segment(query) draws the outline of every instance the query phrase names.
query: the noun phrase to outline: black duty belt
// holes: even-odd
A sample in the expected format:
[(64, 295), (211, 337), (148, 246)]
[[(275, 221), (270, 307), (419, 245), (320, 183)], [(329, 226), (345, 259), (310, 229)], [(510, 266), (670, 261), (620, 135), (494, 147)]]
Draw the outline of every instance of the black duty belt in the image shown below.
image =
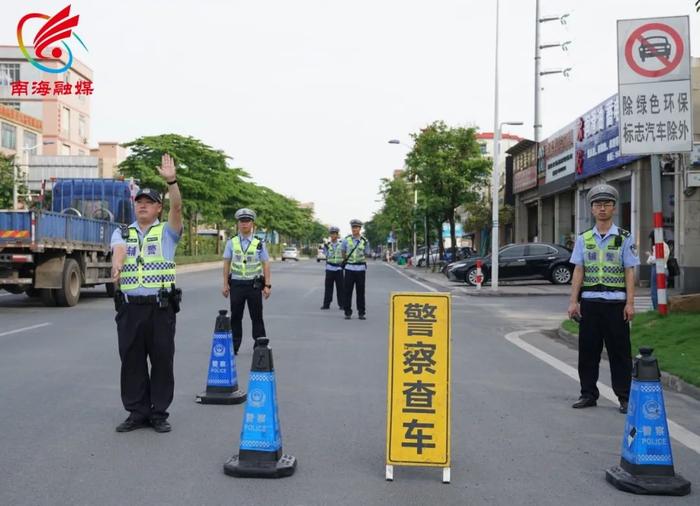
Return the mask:
[(144, 305), (155, 304), (159, 304), (159, 297), (156, 295), (145, 295), (147, 296), (130, 295), (126, 294), (126, 302), (129, 304)]
[(229, 278), (229, 283), (233, 285), (242, 286), (252, 286), (254, 282), (254, 280), (245, 280)]
[(348, 262), (347, 265), (367, 265), (367, 263), (365, 262)]

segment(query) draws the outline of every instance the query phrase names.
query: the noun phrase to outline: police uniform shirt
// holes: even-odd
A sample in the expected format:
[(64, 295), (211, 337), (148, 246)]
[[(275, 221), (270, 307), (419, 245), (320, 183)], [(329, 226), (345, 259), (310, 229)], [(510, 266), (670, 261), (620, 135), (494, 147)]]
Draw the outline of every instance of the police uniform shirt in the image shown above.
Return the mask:
[(333, 265), (328, 263), (331, 257), (331, 245), (335, 248), (340, 247), (342, 252), (342, 248), (343, 242), (339, 239), (334, 242), (329, 243), (324, 245), (324, 250), (326, 258), (326, 270), (335, 272), (336, 271), (341, 271), (342, 267), (339, 265)]
[[(174, 262), (175, 252), (178, 244), (181, 238), (181, 232), (176, 231), (166, 222), (163, 228), (162, 241), (162, 253), (164, 258), (168, 261)], [(127, 294), (142, 296), (143, 295), (156, 295), (159, 289), (151, 288), (139, 287), (134, 289), (123, 291)], [(126, 241), (122, 238), (120, 229), (119, 228), (113, 232), (110, 245), (112, 249), (118, 245), (126, 245)], [(129, 226), (135, 228), (139, 237), (139, 243), (142, 244), (145, 237), (150, 229), (161, 222), (157, 219), (150, 225), (145, 234), (142, 232), (136, 221)], [(169, 289), (168, 285), (166, 288)]]
[[(623, 241), (621, 249), (622, 255), (622, 265), (624, 269), (634, 267), (640, 264), (637, 249), (631, 234)], [(585, 288), (581, 295), (582, 299), (600, 299), (614, 301), (626, 301), (626, 292), (622, 291), (585, 291)], [(601, 236), (596, 227), (592, 229), (594, 238), (599, 248), (602, 249), (606, 248), (609, 242), (614, 240), (615, 236), (619, 235), (619, 228), (613, 224), (605, 236)], [(577, 239), (570, 260), (571, 264), (583, 266), (584, 262), (584, 244), (583, 233), (577, 237)]]
[[(368, 257), (370, 254), (370, 248), (369, 241), (361, 237), (358, 239), (353, 238), (355, 237), (350, 236), (353, 240), (353, 246), (349, 247), (347, 241), (347, 237), (342, 241), (342, 245), (341, 247), (344, 254), (349, 255), (355, 247), (359, 242), (359, 241), (364, 240), (365, 247), (364, 250), (365, 257)], [(346, 270), (355, 271), (365, 271), (368, 267), (365, 265), (355, 265), (348, 263), (345, 267)], [(358, 248), (361, 246), (357, 246)]]
[[(255, 251), (259, 261), (264, 262), (269, 262), (269, 255), (265, 246), (265, 242), (261, 240), (261, 248)], [(246, 252), (252, 241), (254, 235), (245, 236), (238, 234), (240, 241), (241, 245), (241, 249)], [(225, 248), (223, 255), (223, 259), (231, 260), (233, 255), (232, 244), (232, 240), (228, 240), (226, 243)]]

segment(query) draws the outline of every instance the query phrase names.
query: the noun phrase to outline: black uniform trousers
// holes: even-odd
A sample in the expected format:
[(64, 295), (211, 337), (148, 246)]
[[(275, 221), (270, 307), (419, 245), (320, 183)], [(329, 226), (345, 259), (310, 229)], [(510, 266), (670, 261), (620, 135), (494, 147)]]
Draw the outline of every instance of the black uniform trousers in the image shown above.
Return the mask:
[(323, 303), (323, 307), (330, 307), (333, 297), (333, 289), (335, 284), (338, 306), (344, 309), (345, 305), (343, 302), (344, 295), (343, 280), (343, 270), (341, 269), (336, 271), (326, 270), (325, 273), (325, 287)]
[(597, 399), (600, 394), (596, 385), (599, 375), (599, 366), (603, 344), (605, 344), (610, 364), (612, 388), (619, 399), (625, 401), (629, 399), (632, 365), (629, 323), (624, 320), (624, 310), (625, 302), (600, 302), (583, 299), (581, 303), (581, 319), (579, 331), (579, 349), (578, 368), (581, 386), (581, 397)]
[[(171, 305), (163, 309), (159, 308), (157, 304), (138, 304), (126, 303), (118, 310), (115, 320), (117, 324), (119, 353), (121, 360), (121, 397), (125, 409), (131, 413), (130, 417), (137, 421), (165, 419), (169, 416), (167, 410), (173, 399), (174, 385), (173, 367), (175, 347), (174, 341), (176, 326), (176, 315)], [(150, 360), (150, 376), (148, 362)]]
[(356, 288), (356, 302), (358, 314), (364, 315), (366, 311), (365, 302), (365, 287), (366, 271), (355, 271), (346, 269), (344, 277), (345, 297), (344, 295), (345, 311), (344, 309), (345, 315), (352, 315), (352, 300), (353, 288)]
[(237, 353), (242, 343), (242, 320), (245, 306), (247, 302), (249, 314), (252, 322), (252, 336), (254, 340), (261, 337), (266, 337), (263, 316), (262, 289), (253, 287), (253, 281), (229, 280), (230, 293), (229, 293), (231, 312), (231, 320), (234, 348), (234, 352)]

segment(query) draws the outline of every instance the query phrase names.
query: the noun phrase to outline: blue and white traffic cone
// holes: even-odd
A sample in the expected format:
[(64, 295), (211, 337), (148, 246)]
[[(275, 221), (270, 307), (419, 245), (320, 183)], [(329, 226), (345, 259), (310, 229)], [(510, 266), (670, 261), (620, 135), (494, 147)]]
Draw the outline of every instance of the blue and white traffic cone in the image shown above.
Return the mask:
[(220, 310), (216, 320), (212, 343), (211, 354), (208, 369), (207, 387), (205, 392), (197, 396), (196, 401), (202, 404), (238, 404), (246, 401), (246, 394), (239, 389), (238, 385), (230, 321), (227, 315), (227, 310)]
[(224, 464), (224, 472), (228, 475), (238, 477), (280, 478), (292, 475), (296, 469), (297, 461), (295, 457), (282, 453), (282, 439), (278, 414), (276, 383), (273, 364), (272, 351), (268, 346), (269, 340), (265, 338), (258, 338), (255, 345), (249, 382), (249, 393), (242, 425), (239, 455), (235, 455)]
[(637, 494), (682, 496), (690, 493), (691, 483), (675, 473), (658, 363), (656, 358), (652, 356), (653, 348), (640, 348), (640, 354), (634, 360), (631, 391), (621, 448), (621, 456), (620, 465), (606, 470), (606, 480), (621, 490)]

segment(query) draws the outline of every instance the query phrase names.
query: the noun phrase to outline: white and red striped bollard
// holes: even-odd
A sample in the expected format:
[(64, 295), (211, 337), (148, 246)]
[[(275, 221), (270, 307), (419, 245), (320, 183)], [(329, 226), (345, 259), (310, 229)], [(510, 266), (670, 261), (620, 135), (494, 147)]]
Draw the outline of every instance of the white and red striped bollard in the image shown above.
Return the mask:
[(477, 260), (476, 263), (476, 285), (478, 290), (480, 290), (482, 286), (483, 279), (482, 270), (482, 260)]
[(658, 302), (658, 309), (660, 315), (668, 315), (667, 300), (666, 277), (665, 273), (666, 267), (663, 237), (663, 214), (660, 212), (654, 212), (654, 250), (656, 269), (657, 298)]

